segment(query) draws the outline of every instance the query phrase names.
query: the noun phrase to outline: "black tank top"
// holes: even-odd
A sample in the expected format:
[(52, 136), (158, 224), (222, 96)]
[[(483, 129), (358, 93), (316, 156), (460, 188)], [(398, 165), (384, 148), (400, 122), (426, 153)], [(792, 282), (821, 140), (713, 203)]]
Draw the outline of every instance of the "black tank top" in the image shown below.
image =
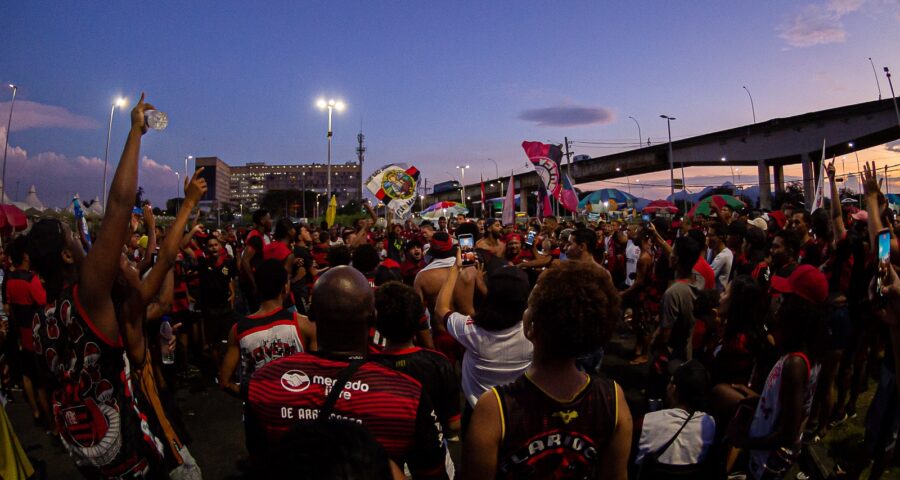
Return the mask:
[(608, 445), (615, 430), (618, 411), (615, 383), (592, 375), (582, 391), (570, 402), (562, 402), (550, 396), (534, 384), (526, 375), (522, 375), (514, 383), (492, 389), (501, 407), (502, 434), (497, 474), (498, 479), (544, 478), (561, 479), (597, 479), (600, 455)]

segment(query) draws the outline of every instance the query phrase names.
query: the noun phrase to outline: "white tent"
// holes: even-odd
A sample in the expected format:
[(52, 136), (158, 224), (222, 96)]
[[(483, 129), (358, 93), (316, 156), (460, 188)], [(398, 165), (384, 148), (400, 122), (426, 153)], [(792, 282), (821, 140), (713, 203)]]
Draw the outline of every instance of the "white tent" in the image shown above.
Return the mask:
[(32, 184), (24, 201), (24, 202), (29, 208), (33, 208), (37, 210), (41, 211), (46, 208), (37, 196), (35, 184)]
[[(3, 204), (8, 204), (13, 203), (7, 194), (6, 190), (4, 189), (2, 201)], [(0, 186), (2, 186), (2, 182), (0, 182)]]

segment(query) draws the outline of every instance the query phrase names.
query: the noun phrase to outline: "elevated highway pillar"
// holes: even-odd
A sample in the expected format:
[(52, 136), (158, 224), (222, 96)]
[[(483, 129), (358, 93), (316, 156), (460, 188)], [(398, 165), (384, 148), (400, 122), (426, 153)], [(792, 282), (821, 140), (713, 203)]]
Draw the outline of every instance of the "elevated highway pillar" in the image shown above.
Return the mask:
[(783, 193), (785, 188), (784, 179), (784, 169), (782, 165), (773, 165), (774, 183), (775, 193)]
[(814, 200), (815, 181), (815, 177), (813, 173), (814, 162), (815, 162), (813, 154), (805, 153), (802, 156), (801, 161), (803, 184), (805, 207), (808, 209), (812, 204)]
[(765, 209), (771, 209), (771, 185), (769, 169), (764, 160), (760, 159), (758, 163), (759, 191), (759, 200), (760, 208)]

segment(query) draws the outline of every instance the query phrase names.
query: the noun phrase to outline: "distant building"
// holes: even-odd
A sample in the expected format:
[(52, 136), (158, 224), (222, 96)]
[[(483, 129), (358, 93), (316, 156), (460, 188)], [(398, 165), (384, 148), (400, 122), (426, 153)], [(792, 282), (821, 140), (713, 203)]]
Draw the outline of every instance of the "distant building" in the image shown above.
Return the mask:
[[(321, 164), (269, 165), (262, 162), (244, 164), (244, 166), (231, 166), (230, 183), (230, 202), (236, 205), (241, 205), (252, 210), (258, 208), (261, 200), (268, 191), (297, 189), (325, 194), (327, 189), (327, 165)], [(358, 193), (361, 171), (359, 164), (351, 162), (341, 164), (332, 164), (332, 190), (337, 198), (337, 203), (341, 205), (358, 198)]]
[(198, 157), (196, 160), (196, 168), (204, 167), (201, 177), (205, 179), (207, 183), (208, 190), (201, 199), (201, 204), (209, 205), (214, 203), (216, 208), (220, 206), (230, 203), (231, 199), (230, 185), (231, 181), (231, 167), (223, 161), (217, 157)]

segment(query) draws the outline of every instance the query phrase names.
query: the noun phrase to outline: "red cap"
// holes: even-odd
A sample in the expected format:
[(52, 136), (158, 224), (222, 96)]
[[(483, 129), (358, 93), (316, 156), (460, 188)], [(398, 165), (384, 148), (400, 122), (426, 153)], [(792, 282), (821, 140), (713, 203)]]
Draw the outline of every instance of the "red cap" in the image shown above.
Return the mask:
[(814, 267), (810, 265), (800, 265), (793, 271), (789, 277), (773, 276), (771, 280), (771, 286), (773, 290), (782, 293), (791, 293), (814, 303), (821, 303), (825, 301), (828, 295), (828, 283), (824, 274)]

